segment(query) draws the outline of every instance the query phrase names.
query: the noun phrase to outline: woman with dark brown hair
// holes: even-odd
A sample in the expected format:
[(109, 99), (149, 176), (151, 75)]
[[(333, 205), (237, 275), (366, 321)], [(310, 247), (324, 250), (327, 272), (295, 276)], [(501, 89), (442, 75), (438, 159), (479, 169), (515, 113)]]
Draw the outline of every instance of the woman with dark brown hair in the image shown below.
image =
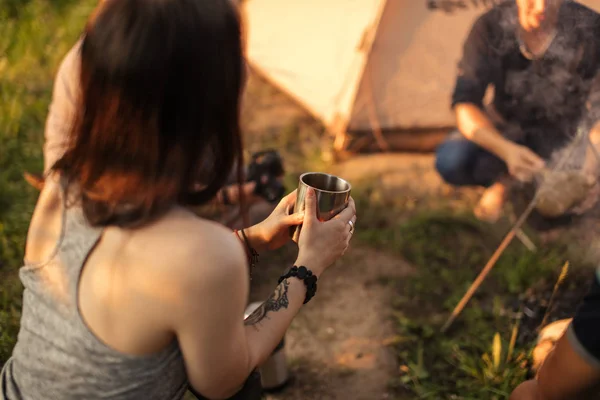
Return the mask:
[[(316, 293), (316, 280), (346, 251), (356, 219), (354, 201), (331, 222), (318, 221), (314, 191), (309, 193), (305, 215), (287, 215), (296, 198), (294, 192), (283, 199), (271, 216), (259, 224), (234, 234), (216, 223), (199, 218), (185, 208), (211, 200), (226, 181), (234, 165), (243, 166), (239, 114), (244, 69), (238, 12), (229, 0), (120, 0), (105, 2), (86, 29), (81, 46), (80, 94), (67, 150), (52, 168), (36, 205), (27, 238), (25, 264), (19, 273), (24, 286), (21, 328), (16, 346), (0, 377), (0, 399), (181, 399), (189, 386), (208, 398), (223, 399), (238, 393), (253, 370), (269, 357), (302, 305)], [(289, 269), (269, 299), (244, 324), (243, 317), (249, 290), (248, 264), (253, 264), (253, 252), (277, 248), (289, 241), (289, 227), (303, 222), (296, 267)]]
[[(80, 84), (79, 79), (81, 63), (80, 50), (82, 38), (80, 38), (61, 61), (55, 78), (49, 110), (45, 124), (43, 149), (44, 157), (44, 173), (47, 173), (66, 150), (69, 133), (72, 127)], [(271, 212), (283, 195), (281, 177), (277, 168), (263, 168), (262, 163), (251, 163), (246, 169), (257, 171), (264, 171), (268, 173), (244, 175), (246, 182), (242, 185), (231, 184), (235, 179), (235, 172), (231, 175), (227, 185), (218, 192), (213, 200), (213, 204), (217, 206), (220, 213), (229, 213), (229, 217), (223, 216), (219, 219), (229, 226), (240, 224), (238, 208), (242, 196), (251, 216), (257, 213), (252, 207), (260, 209), (259, 214), (264, 216), (266, 212)], [(44, 186), (44, 175), (26, 172), (24, 176), (28, 183), (39, 190)], [(100, 0), (95, 11), (99, 10), (104, 0)], [(252, 162), (261, 153), (254, 153)]]

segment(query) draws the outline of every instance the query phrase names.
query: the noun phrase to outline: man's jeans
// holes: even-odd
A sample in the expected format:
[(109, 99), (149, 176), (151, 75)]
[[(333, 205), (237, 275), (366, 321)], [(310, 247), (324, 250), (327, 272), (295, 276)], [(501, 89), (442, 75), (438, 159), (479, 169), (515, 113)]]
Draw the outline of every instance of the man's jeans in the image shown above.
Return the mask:
[(465, 138), (456, 130), (437, 148), (435, 166), (437, 171), (446, 182), (452, 185), (459, 186), (478, 186), (489, 187), (501, 176), (507, 173), (507, 166), (503, 161), (491, 153)]

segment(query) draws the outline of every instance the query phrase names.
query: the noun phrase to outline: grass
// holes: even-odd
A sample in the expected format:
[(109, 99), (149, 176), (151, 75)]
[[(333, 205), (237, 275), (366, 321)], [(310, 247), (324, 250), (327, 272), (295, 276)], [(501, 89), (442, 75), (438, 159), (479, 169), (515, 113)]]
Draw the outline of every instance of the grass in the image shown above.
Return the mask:
[[(394, 301), (394, 318), (397, 334), (394, 346), (401, 366), (398, 377), (390, 384), (403, 397), (426, 399), (507, 399), (513, 389), (527, 377), (531, 346), (531, 340), (517, 340), (522, 336), (519, 325), (520, 305), (530, 288), (543, 282), (550, 284), (557, 278), (565, 261), (570, 258), (571, 264), (580, 269), (587, 267), (566, 246), (559, 243), (543, 245), (534, 253), (515, 240), (500, 258), (494, 269), (447, 333), (440, 333), (440, 328), (498, 245), (502, 237), (474, 219), (466, 209), (449, 211), (442, 201), (438, 209), (417, 210), (407, 217), (405, 210), (384, 205), (385, 201), (375, 203), (369, 194), (375, 189), (363, 186), (357, 195), (358, 209), (367, 211), (361, 214), (361, 228), (357, 233), (358, 238), (365, 243), (383, 250), (393, 251), (414, 265), (417, 271), (413, 278), (399, 282), (383, 282), (394, 285), (398, 294)], [(540, 303), (549, 300), (541, 298)]]
[(61, 59), (75, 42), (82, 29), (85, 20), (95, 4), (96, 0), (0, 0), (0, 367), (4, 363), (12, 350), (18, 329), (20, 302), (22, 290), (16, 272), (22, 263), (25, 235), (36, 199), (37, 193), (25, 183), (22, 177), (24, 171), (41, 172), (43, 166), (42, 151), (44, 124), (50, 99), (54, 75)]
[[(397, 339), (393, 344), (401, 366), (397, 378), (390, 383), (402, 398), (443, 399), (505, 399), (513, 388), (525, 378), (531, 342), (521, 339), (521, 327), (516, 317), (523, 294), (542, 281), (553, 282), (567, 258), (576, 269), (579, 262), (561, 245), (543, 246), (535, 253), (528, 252), (518, 241), (512, 244), (448, 333), (441, 335), (438, 330), (501, 239), (496, 233), (489, 232), (471, 217), (465, 208), (449, 207), (442, 202), (433, 207), (427, 202), (427, 209), (401, 201), (382, 198), (377, 189), (366, 183), (356, 183), (354, 194), (360, 214), (360, 228), (356, 233), (358, 240), (382, 250), (395, 252), (413, 264), (418, 269), (414, 277), (400, 282), (385, 280), (382, 284), (394, 285), (398, 294), (393, 303)], [(17, 272), (22, 263), (25, 235), (36, 198), (36, 191), (29, 187), (22, 178), (23, 171), (42, 171), (43, 130), (55, 72), (61, 59), (76, 40), (96, 0), (0, 0), (0, 367), (10, 354), (18, 331), (21, 290)], [(296, 187), (298, 171), (326, 169), (321, 160), (322, 127), (312, 122), (302, 122), (268, 134), (248, 145), (250, 151), (272, 146), (285, 154), (288, 171), (287, 187)]]

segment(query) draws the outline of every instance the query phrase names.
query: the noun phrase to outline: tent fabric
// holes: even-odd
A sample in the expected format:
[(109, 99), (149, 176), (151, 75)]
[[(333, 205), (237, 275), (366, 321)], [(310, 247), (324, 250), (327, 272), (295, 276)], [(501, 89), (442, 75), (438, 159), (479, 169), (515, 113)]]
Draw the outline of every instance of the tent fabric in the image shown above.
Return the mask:
[(462, 44), (477, 16), (481, 14), (482, 8), (471, 8), (450, 13), (428, 10), (423, 1), (407, 0), (392, 0), (387, 2), (360, 87), (354, 107), (350, 124), (350, 130), (367, 130), (373, 125), (368, 115), (369, 101), (375, 106), (377, 119), (381, 129), (408, 129), (448, 127), (454, 125), (454, 118), (449, 106), (455, 78), (457, 64), (462, 52)]
[[(294, 98), (334, 132), (339, 128), (353, 130), (397, 130), (436, 129), (454, 126), (455, 120), (449, 106), (463, 43), (477, 17), (487, 10), (483, 3), (451, 0), (246, 0), (242, 2), (247, 32), (247, 53), (250, 64), (270, 81)], [(584, 0), (579, 2), (600, 12), (600, 0)], [(431, 9), (430, 4), (441, 5), (436, 9)], [(456, 6), (448, 13), (448, 5)], [(457, 7), (458, 2), (467, 7)]]
[(375, 27), (384, 0), (248, 0), (243, 2), (247, 34), (247, 55), (250, 62), (271, 81), (295, 98), (326, 125), (333, 123), (337, 114), (349, 114), (353, 99), (367, 57), (363, 42), (371, 29)]

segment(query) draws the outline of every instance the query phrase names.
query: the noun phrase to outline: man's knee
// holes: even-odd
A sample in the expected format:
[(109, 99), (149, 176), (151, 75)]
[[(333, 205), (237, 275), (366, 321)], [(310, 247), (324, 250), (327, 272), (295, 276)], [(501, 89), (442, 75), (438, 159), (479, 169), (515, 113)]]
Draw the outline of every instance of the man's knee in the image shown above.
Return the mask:
[(448, 183), (454, 185), (464, 185), (470, 183), (468, 178), (470, 175), (469, 167), (471, 159), (473, 155), (472, 143), (465, 139), (457, 139), (451, 138), (442, 143), (436, 150), (435, 168), (442, 178)]
[(438, 152), (436, 155), (435, 166), (437, 171), (443, 180), (451, 184), (458, 184), (457, 175), (463, 174), (462, 166), (458, 163), (456, 159), (447, 154)]

